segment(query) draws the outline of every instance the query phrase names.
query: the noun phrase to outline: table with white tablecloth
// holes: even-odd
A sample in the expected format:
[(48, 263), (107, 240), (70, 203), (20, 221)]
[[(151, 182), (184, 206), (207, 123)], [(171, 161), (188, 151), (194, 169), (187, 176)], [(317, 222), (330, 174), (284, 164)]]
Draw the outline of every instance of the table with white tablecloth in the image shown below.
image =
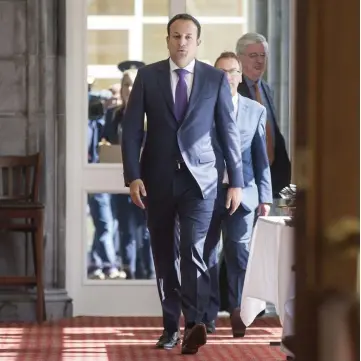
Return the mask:
[(292, 270), (294, 263), (294, 231), (292, 227), (286, 225), (286, 221), (291, 219), (288, 217), (259, 217), (255, 226), (251, 241), (249, 258), (248, 263), (242, 296), (241, 309), (241, 317), (245, 325), (248, 326), (253, 322), (258, 314), (266, 308), (266, 301), (274, 304), (282, 326), (283, 326), (283, 336), (293, 335), (293, 310), (295, 286), (294, 273)]

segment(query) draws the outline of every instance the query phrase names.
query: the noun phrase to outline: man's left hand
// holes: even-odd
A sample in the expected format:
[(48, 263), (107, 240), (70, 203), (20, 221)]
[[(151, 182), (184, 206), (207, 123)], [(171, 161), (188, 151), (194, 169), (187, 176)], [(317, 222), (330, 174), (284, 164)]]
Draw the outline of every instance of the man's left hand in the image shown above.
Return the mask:
[(271, 207), (270, 204), (259, 204), (258, 209), (258, 216), (268, 216), (270, 212)]
[(227, 192), (226, 205), (226, 207), (229, 211), (230, 209), (230, 215), (232, 215), (238, 208), (242, 200), (242, 188), (229, 188)]

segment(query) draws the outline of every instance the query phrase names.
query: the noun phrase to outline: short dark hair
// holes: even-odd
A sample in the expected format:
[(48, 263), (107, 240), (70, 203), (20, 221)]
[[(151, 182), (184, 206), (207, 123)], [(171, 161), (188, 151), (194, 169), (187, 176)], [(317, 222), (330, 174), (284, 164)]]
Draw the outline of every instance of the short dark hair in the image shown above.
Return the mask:
[(241, 71), (242, 69), (242, 64), (241, 62), (235, 53), (230, 51), (224, 51), (226, 52), (222, 52), (218, 58), (216, 60), (214, 64), (215, 68), (219, 60), (224, 59), (235, 59), (238, 63), (240, 67)]
[(199, 39), (201, 34), (201, 26), (199, 22), (196, 18), (189, 14), (185, 13), (181, 13), (176, 15), (170, 19), (167, 25), (167, 31), (168, 37), (170, 34), (170, 28), (173, 23), (178, 20), (192, 21), (196, 26), (197, 28), (197, 39)]

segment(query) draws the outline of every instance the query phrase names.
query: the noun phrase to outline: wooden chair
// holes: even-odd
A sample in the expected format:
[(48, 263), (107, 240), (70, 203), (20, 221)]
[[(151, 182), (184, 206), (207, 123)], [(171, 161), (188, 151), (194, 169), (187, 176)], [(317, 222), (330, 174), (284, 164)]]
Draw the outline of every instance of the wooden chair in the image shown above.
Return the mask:
[(40, 178), (41, 158), (40, 153), (28, 156), (0, 156), (0, 230), (11, 232), (20, 232), (25, 233), (27, 242), (29, 233), (31, 239), (35, 276), (0, 276), (0, 286), (36, 286), (37, 290), (36, 311), (38, 324), (42, 322), (46, 319), (45, 312), (45, 304), (43, 280), (43, 266), (44, 260), (43, 251), (44, 243), (43, 239), (44, 229), (44, 205), (39, 202), (39, 186)]

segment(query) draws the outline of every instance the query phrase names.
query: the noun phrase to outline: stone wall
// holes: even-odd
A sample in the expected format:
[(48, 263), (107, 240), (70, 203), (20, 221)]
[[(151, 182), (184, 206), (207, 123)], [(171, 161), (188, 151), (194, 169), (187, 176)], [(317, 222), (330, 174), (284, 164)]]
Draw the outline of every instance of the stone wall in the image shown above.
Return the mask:
[[(64, 290), (65, 284), (65, 0), (0, 0), (0, 155), (32, 154), (41, 151), (44, 159), (42, 174), (41, 199), (46, 205), (45, 234), (45, 264), (44, 277), (46, 289), (46, 306), (48, 319), (65, 317), (71, 315), (71, 301)], [(31, 250), (23, 235), (0, 233), (0, 275), (18, 275), (33, 272)], [(30, 290), (12, 289), (0, 287), (0, 320), (35, 320), (34, 292)]]

